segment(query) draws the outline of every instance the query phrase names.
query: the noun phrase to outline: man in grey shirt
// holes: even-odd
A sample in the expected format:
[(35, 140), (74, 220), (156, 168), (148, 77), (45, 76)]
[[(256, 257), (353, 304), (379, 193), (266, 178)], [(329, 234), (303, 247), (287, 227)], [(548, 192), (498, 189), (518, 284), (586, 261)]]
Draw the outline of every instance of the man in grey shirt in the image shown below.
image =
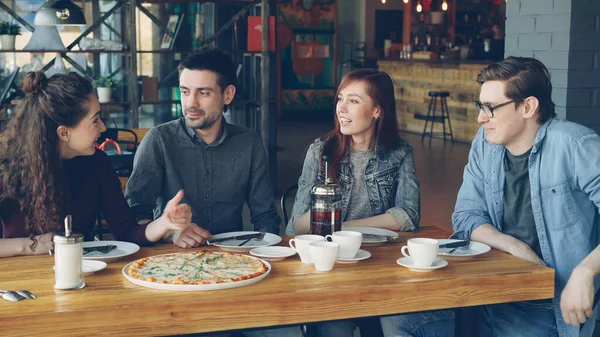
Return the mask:
[(280, 220), (273, 203), (273, 196), (268, 174), (268, 161), (260, 139), (256, 133), (241, 127), (226, 123), (223, 117), (224, 108), (234, 99), (236, 81), (235, 66), (230, 57), (217, 49), (208, 46), (185, 58), (178, 67), (182, 106), (184, 117), (158, 126), (150, 130), (141, 143), (135, 157), (133, 170), (126, 189), (126, 199), (140, 224), (160, 217), (167, 202), (181, 189), (185, 190), (184, 202), (192, 207), (192, 226), (180, 233), (173, 233), (174, 244), (184, 248), (197, 247), (213, 234), (243, 230), (242, 211), (245, 201), (251, 210), (251, 219), (255, 230), (264, 229), (269, 232), (278, 233)]

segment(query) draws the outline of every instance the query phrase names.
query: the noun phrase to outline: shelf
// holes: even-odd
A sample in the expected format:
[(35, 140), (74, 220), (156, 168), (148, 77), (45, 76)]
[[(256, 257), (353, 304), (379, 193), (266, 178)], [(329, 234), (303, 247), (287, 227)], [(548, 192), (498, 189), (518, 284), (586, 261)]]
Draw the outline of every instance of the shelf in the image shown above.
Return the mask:
[[(156, 101), (141, 101), (139, 105), (166, 105), (178, 104), (182, 103), (178, 100), (158, 100)], [(231, 104), (233, 105), (250, 104), (261, 104), (260, 100), (234, 100)], [(131, 104), (128, 102), (111, 102), (107, 103), (101, 103), (100, 106), (128, 106)], [(11, 107), (15, 107), (15, 104), (0, 104), (0, 108)], [(270, 103), (276, 103), (278, 100), (270, 100)]]
[[(158, 101), (142, 101), (141, 100), (140, 105), (164, 105), (178, 104), (182, 103), (178, 100), (160, 100)], [(259, 100), (235, 100), (231, 102), (231, 105), (252, 104), (259, 104), (262, 102)], [(270, 103), (275, 103), (278, 101), (276, 100), (270, 100)]]
[(309, 28), (292, 28), (293, 33), (296, 34), (335, 34), (335, 30), (333, 29), (329, 29)]
[(128, 106), (131, 104), (128, 102), (109, 102), (107, 103), (100, 103), (101, 106), (112, 106), (110, 105), (116, 106), (114, 105), (123, 106)]
[(180, 101), (178, 100), (162, 100), (158, 101), (140, 101), (139, 104), (142, 105), (163, 105), (180, 104)]
[[(130, 27), (128, 22), (138, 15), (135, 11), (140, 10), (142, 5), (155, 14), (151, 9), (162, 9), (162, 5), (175, 4), (185, 6), (189, 4), (213, 4), (217, 8), (229, 5), (233, 12), (238, 11), (220, 30), (215, 20), (205, 21), (205, 33), (219, 35), (227, 29), (233, 22), (251, 11), (256, 15), (261, 15), (259, 8), (264, 1), (270, 3), (270, 16), (278, 17), (279, 9), (277, 4), (291, 4), (292, 0), (137, 0), (99, 0), (95, 1), (83, 0), (72, 0), (79, 5), (94, 2), (106, 2), (106, 6), (110, 5), (110, 10), (103, 11), (95, 7), (91, 9), (91, 21), (69, 46), (70, 49), (56, 49), (52, 47), (43, 50), (40, 45), (34, 50), (13, 49), (0, 51), (3, 56), (21, 64), (24, 58), (34, 54), (46, 54), (45, 60), (50, 56), (63, 55), (64, 61), (76, 66), (71, 57), (87, 55), (85, 69), (89, 75), (96, 77), (100, 75), (111, 76), (126, 73), (134, 76), (120, 76), (118, 83), (129, 90), (122, 91), (122, 95), (113, 102), (101, 104), (103, 111), (126, 112), (134, 117), (130, 120), (122, 123), (130, 123), (136, 127), (139, 123), (140, 105), (146, 107), (153, 105), (172, 108), (168, 105), (180, 106), (181, 102), (173, 99), (171, 86), (164, 87), (166, 96), (155, 96), (152, 101), (141, 101), (138, 70), (138, 63), (152, 59), (152, 73), (156, 78), (176, 80), (176, 71), (170, 71), (161, 63), (174, 61), (196, 52), (191, 40), (174, 49), (184, 48), (188, 50), (171, 50), (166, 49), (148, 50), (159, 46), (142, 44), (146, 50), (130, 50), (128, 46), (142, 46), (136, 42), (141, 38), (137, 32), (150, 25), (155, 28), (159, 19), (141, 10), (149, 19)], [(81, 50), (77, 42), (108, 22), (109, 30), (123, 42), (122, 50)], [(261, 51), (240, 50), (222, 50), (238, 60), (249, 61), (252, 67), (243, 72), (249, 79), (250, 83), (255, 83), (259, 77)], [(0, 0), (0, 3), (11, 3), (0, 8), (0, 12), (5, 12), (20, 22), (26, 22), (20, 17), (21, 13), (14, 12), (14, 8), (18, 8), (18, 1), (14, 0), (5, 1)], [(260, 111), (261, 99), (236, 100), (232, 104), (251, 111)], [(281, 54), (281, 50), (267, 51), (269, 58), (275, 60)], [(186, 18), (182, 25), (200, 22), (200, 18)], [(109, 63), (96, 56), (103, 54), (113, 56)], [(121, 20), (107, 21), (113, 14), (119, 14)], [(211, 13), (202, 11), (198, 8), (200, 14), (205, 20)], [(14, 108), (16, 104), (0, 104), (0, 108)], [(270, 99), (268, 105), (275, 107), (279, 100)], [(258, 92), (252, 96), (240, 95), (238, 97), (254, 97), (258, 98), (262, 95)], [(53, 60), (44, 65), (46, 70)], [(164, 97), (168, 100), (159, 100), (158, 97)], [(192, 27), (182, 26), (183, 30)], [(6, 99), (4, 103), (12, 103)], [(171, 9), (177, 13), (177, 8)], [(208, 40), (213, 41), (212, 35)]]
[(89, 50), (85, 51), (79, 50), (0, 50), (0, 53), (78, 53), (101, 54), (109, 53), (122, 54), (127, 54), (130, 52), (127, 50), (120, 50), (116, 51), (112, 50)]
[[(164, 49), (166, 50), (138, 50), (137, 53), (144, 54), (188, 54), (193, 53), (196, 51), (194, 50), (168, 50)], [(259, 51), (255, 51), (235, 50), (222, 50), (226, 53), (233, 54), (260, 54), (263, 52)], [(272, 51), (267, 52), (270, 54), (275, 54), (278, 52)]]
[[(131, 53), (127, 50), (120, 50), (118, 51), (110, 50), (45, 50), (0, 50), (0, 53), (78, 53), (101, 54), (128, 54)], [(137, 53), (144, 54), (189, 54), (195, 52), (195, 50), (168, 50), (138, 50)], [(260, 51), (229, 50), (224, 50), (224, 52), (232, 54), (261, 54)], [(276, 52), (272, 51), (268, 51), (269, 54), (275, 54)]]
[[(101, 106), (128, 106), (132, 103), (126, 102), (111, 102), (107, 103), (100, 103)], [(11, 108), (16, 106), (16, 104), (0, 104), (0, 109), (5, 108)]]
[[(177, 3), (187, 3), (191, 2), (196, 3), (206, 3), (229, 4), (237, 4), (241, 5), (260, 4), (262, 0), (139, 0), (140, 3), (154, 4)], [(278, 4), (291, 3), (292, 0), (269, 0), (269, 4)], [(120, 0), (123, 1), (130, 1), (128, 0)]]
[[(216, 2), (214, 3), (235, 4), (257, 4), (261, 2), (260, 0), (196, 0), (195, 3), (211, 3)], [(141, 3), (157, 4), (172, 3), (187, 3), (192, 1), (186, 0), (140, 0)]]

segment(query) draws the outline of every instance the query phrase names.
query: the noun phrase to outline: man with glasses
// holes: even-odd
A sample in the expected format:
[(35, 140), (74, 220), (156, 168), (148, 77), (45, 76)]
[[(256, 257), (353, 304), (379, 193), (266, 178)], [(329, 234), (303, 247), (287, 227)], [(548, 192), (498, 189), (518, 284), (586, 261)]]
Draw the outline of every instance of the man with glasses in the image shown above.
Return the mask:
[(479, 111), (478, 120), (482, 125), (473, 142), (453, 216), (455, 235), (461, 238), (482, 242), (520, 258), (555, 269), (555, 298), (551, 300), (521, 302), (484, 306), (481, 325), (481, 336), (580, 336), (580, 323), (582, 327), (581, 336), (591, 336), (596, 315), (593, 310), (594, 294), (599, 287), (593, 283), (600, 271), (600, 217), (598, 211), (600, 204), (600, 137), (592, 130), (580, 125), (556, 118), (549, 72), (541, 62), (531, 58), (511, 57), (482, 69), (476, 80), (482, 85), (479, 100), (474, 103)]

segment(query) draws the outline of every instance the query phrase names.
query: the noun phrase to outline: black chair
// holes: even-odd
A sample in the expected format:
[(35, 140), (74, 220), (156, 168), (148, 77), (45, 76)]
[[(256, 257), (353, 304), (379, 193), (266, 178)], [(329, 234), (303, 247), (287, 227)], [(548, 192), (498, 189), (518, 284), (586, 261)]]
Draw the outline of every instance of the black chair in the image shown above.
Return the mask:
[[(118, 143), (124, 154), (118, 155), (108, 155), (118, 176), (123, 177), (130, 177), (133, 167), (133, 159), (136, 151), (139, 145), (138, 136), (133, 130), (120, 128), (107, 128), (107, 130), (100, 135), (99, 141), (103, 142), (107, 139), (111, 139)], [(125, 139), (119, 137), (119, 133), (128, 133), (132, 135), (133, 140)]]
[(280, 202), (281, 210), (284, 220), (286, 227), (290, 217), (287, 211), (286, 202), (289, 196), (298, 189), (298, 185), (297, 184), (293, 184), (284, 191), (281, 198)]
[[(448, 109), (446, 97), (450, 97), (450, 93), (446, 91), (429, 91), (427, 96), (431, 97), (430, 101), (427, 115), (425, 119), (425, 125), (423, 131), (421, 141), (423, 141), (425, 136), (429, 134), (429, 142), (431, 145), (431, 140), (434, 134), (433, 128), (435, 122), (442, 123), (443, 129), (442, 133), (444, 141), (446, 141), (446, 135), (450, 136), (452, 143), (453, 141), (453, 136), (449, 112)], [(436, 112), (437, 101), (438, 97), (440, 100), (441, 116), (436, 116), (435, 112)], [(429, 122), (431, 123), (429, 132), (427, 132), (427, 126)], [(446, 121), (447, 121), (449, 132), (446, 132)]]
[[(101, 133), (100, 140), (104, 140), (104, 139), (108, 138), (112, 139), (116, 141), (120, 144), (126, 145), (128, 151), (135, 151), (139, 145), (138, 136), (133, 130), (124, 128), (107, 128), (105, 132)], [(133, 140), (127, 140), (119, 137), (120, 132), (128, 133), (132, 135)]]
[[(139, 145), (138, 136), (133, 130), (121, 128), (108, 128), (100, 135), (99, 140), (100, 143), (104, 142), (106, 139), (110, 139), (119, 144), (122, 154), (116, 154), (108, 156), (112, 164), (115, 171), (119, 177), (128, 177), (131, 175), (133, 168), (133, 162), (136, 151)], [(98, 213), (97, 223), (94, 232), (94, 236), (100, 240), (102, 240), (105, 233), (107, 233), (107, 229), (103, 226), (102, 219), (102, 215)], [(119, 133), (128, 133), (132, 135), (133, 140), (125, 139), (119, 137)], [(107, 147), (114, 146), (107, 143)]]

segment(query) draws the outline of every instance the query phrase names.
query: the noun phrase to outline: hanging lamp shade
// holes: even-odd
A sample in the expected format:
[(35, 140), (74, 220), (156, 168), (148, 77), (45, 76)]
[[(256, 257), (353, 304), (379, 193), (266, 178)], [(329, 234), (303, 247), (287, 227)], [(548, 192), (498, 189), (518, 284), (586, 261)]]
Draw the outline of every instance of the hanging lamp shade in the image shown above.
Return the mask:
[(34, 25), (48, 25), (52, 26), (61, 25), (85, 25), (86, 23), (85, 17), (82, 9), (71, 1), (69, 0), (49, 0), (43, 4), (37, 12), (34, 21)]

